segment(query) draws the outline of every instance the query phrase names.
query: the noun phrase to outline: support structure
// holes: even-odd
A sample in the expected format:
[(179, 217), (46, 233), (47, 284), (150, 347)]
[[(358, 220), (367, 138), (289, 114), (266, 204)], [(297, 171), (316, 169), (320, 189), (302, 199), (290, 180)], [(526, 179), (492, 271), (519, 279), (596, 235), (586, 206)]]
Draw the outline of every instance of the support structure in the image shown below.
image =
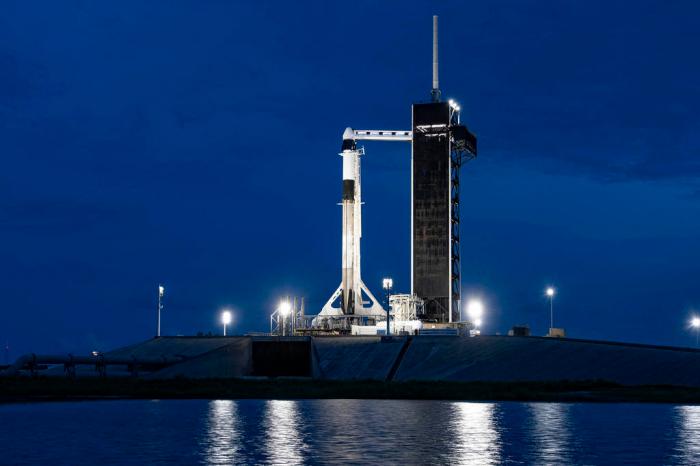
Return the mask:
[(461, 250), (460, 233), (461, 229), (460, 218), (460, 174), (462, 165), (476, 157), (476, 139), (465, 127), (460, 125), (459, 118), (459, 112), (453, 112), (451, 119), (450, 146), (450, 163), (451, 167), (450, 180), (450, 228), (451, 272), (450, 276), (451, 288), (451, 302), (450, 321), (462, 321), (461, 302)]
[(270, 317), (270, 334), (275, 335), (294, 335), (299, 330), (307, 329), (308, 324), (308, 320), (305, 314), (305, 297), (293, 297), (287, 296), (283, 302), (289, 303), (289, 312), (287, 313), (278, 308), (274, 310)]
[(452, 323), (461, 319), (460, 190), (460, 167), (465, 160), (476, 156), (476, 137), (460, 124), (460, 106), (451, 100), (442, 101), (438, 75), (438, 40), (437, 17), (433, 17), (433, 76), (430, 103), (414, 104), (412, 108), (412, 136), (411, 223), (411, 292), (425, 301), (423, 320), (444, 323)]

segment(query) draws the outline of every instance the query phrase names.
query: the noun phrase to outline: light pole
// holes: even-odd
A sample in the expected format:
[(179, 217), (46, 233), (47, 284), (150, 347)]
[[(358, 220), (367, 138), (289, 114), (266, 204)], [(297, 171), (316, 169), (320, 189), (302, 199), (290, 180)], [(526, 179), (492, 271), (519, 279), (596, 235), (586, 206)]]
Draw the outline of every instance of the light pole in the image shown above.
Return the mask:
[(291, 313), (291, 308), (290, 303), (286, 300), (282, 300), (279, 306), (279, 312), (282, 318), (282, 324), (283, 322), (282, 331), (282, 336), (286, 336), (287, 316)]
[(696, 347), (698, 346), (700, 335), (700, 317), (695, 316), (691, 318), (690, 323), (691, 327), (694, 328), (696, 335)]
[(161, 312), (163, 308), (163, 302), (162, 302), (164, 295), (164, 286), (159, 283), (158, 290), (158, 298), (157, 321), (157, 337), (161, 337)]
[(475, 299), (473, 299), (468, 302), (467, 307), (467, 313), (469, 317), (475, 328), (475, 332), (476, 334), (480, 333), (480, 327), (482, 324), (482, 319), (484, 307), (482, 301)]
[(548, 287), (546, 290), (546, 294), (549, 298), (550, 302), (550, 334), (553, 327), (553, 300), (555, 293), (555, 289), (552, 287)]
[(224, 310), (221, 315), (221, 319), (223, 326), (223, 336), (227, 336), (227, 325), (231, 323), (232, 319), (232, 315), (230, 311), (226, 310)]
[(383, 279), (383, 289), (385, 290), (386, 296), (387, 315), (387, 319), (386, 336), (390, 335), (390, 298), (391, 290), (393, 287), (393, 279), (388, 277)]

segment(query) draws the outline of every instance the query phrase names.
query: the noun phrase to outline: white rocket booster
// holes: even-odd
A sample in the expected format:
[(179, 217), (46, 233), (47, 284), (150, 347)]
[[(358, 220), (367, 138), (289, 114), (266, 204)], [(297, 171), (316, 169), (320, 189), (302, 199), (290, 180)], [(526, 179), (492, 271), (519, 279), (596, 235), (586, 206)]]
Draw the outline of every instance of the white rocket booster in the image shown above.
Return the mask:
[[(360, 244), (362, 234), (360, 160), (361, 151), (356, 146), (356, 134), (351, 128), (347, 128), (343, 135), (342, 153), (338, 154), (342, 157), (342, 275), (341, 284), (323, 308), (320, 315), (382, 315), (384, 311), (381, 305), (362, 282), (360, 262)], [(363, 292), (371, 300), (371, 305), (366, 308), (363, 299)], [(340, 297), (340, 308), (333, 307), (334, 302)]]
[(343, 181), (342, 202), (342, 295), (341, 308), (344, 314), (354, 314), (356, 302), (362, 304), (362, 298), (359, 294), (360, 272), (360, 251), (359, 247), (361, 235), (361, 201), (359, 177), (359, 152), (353, 139), (344, 134), (342, 150), (342, 177)]

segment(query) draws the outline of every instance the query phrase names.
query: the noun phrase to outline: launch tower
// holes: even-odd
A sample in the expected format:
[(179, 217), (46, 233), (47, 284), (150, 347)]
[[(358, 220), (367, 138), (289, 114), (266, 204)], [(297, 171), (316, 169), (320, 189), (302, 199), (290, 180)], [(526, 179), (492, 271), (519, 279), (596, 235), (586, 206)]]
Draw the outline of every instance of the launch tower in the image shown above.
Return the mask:
[(460, 124), (460, 106), (453, 101), (442, 101), (438, 73), (438, 29), (437, 16), (433, 16), (433, 81), (431, 93), (432, 101), (428, 103), (420, 103), (412, 105), (412, 173), (411, 190), (412, 206), (411, 271), (412, 293), (423, 299), (425, 304), (425, 314), (422, 319), (440, 322), (457, 322), (460, 318), (461, 286), (459, 193), (460, 177), (460, 168), (463, 162), (476, 156), (476, 137)]
[[(407, 141), (412, 143), (411, 172), (411, 294), (424, 302), (424, 313), (418, 316), (421, 320), (444, 323), (460, 321), (461, 286), (459, 193), (461, 164), (476, 156), (476, 138), (460, 121), (460, 107), (452, 100), (442, 101), (438, 77), (438, 29), (437, 16), (433, 16), (433, 81), (430, 102), (413, 104), (412, 109), (412, 131), (360, 130), (346, 129), (343, 135), (342, 155), (343, 161), (343, 181), (342, 280), (336, 291), (323, 307), (319, 317), (381, 317), (382, 308), (362, 280), (360, 270), (361, 209), (360, 156), (365, 152), (355, 144), (357, 140)], [(363, 300), (363, 293), (367, 295), (369, 301)]]

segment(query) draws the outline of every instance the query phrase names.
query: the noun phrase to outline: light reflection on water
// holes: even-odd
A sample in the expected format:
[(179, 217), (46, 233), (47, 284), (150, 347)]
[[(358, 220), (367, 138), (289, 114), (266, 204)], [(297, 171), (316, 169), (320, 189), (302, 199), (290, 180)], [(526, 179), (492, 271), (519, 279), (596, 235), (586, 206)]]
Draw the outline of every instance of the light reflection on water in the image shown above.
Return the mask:
[(675, 408), (679, 418), (680, 430), (678, 436), (678, 444), (676, 449), (683, 463), (688, 464), (700, 464), (700, 406), (680, 406)]
[(173, 464), (177, 465), (280, 464), (463, 464), (468, 465), (521, 464), (700, 464), (700, 406), (636, 404), (486, 403), (393, 400), (167, 400), (163, 401), (115, 401), (71, 403), (0, 404), (0, 464), (17, 465), (51, 464), (59, 466)]
[(265, 417), (263, 423), (266, 435), (265, 450), (268, 454), (272, 464), (303, 464), (303, 459), (302, 453), (306, 450), (302, 441), (299, 430), (299, 416), (298, 401), (284, 400), (270, 400), (265, 402)]
[(235, 463), (238, 450), (241, 443), (240, 421), (238, 415), (236, 402), (231, 400), (214, 400), (209, 403), (209, 413), (206, 425), (206, 435), (205, 446), (206, 452), (204, 457), (208, 465), (226, 465)]
[(571, 405), (559, 403), (533, 403), (528, 406), (532, 416), (532, 427), (533, 445), (532, 460), (538, 464), (552, 464), (569, 463), (573, 460), (569, 456), (572, 441), (568, 418)]
[(465, 465), (487, 465), (498, 464), (502, 462), (500, 455), (500, 440), (495, 421), (495, 405), (491, 403), (456, 402), (452, 404), (453, 408), (452, 419), (452, 428), (444, 433), (453, 439), (454, 449), (451, 456), (457, 463)]

